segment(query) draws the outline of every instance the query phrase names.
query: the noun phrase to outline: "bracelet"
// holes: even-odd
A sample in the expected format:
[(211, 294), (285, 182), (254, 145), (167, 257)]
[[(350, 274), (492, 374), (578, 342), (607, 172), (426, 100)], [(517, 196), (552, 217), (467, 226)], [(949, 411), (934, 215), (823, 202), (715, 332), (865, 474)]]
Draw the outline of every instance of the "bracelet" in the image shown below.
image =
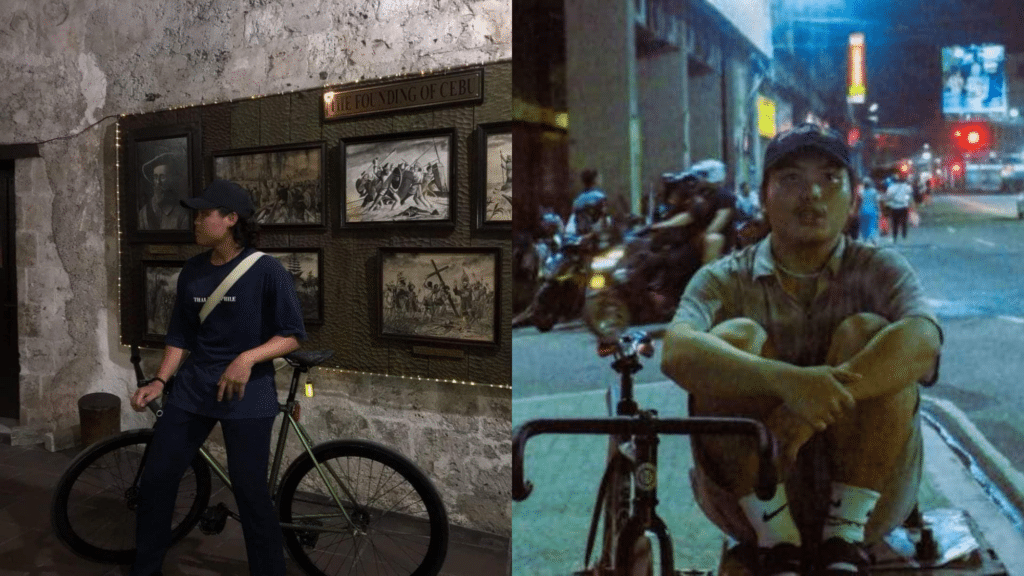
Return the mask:
[(159, 377), (155, 377), (150, 380), (150, 383), (157, 381), (161, 382), (162, 385), (166, 387), (166, 381), (163, 379)]

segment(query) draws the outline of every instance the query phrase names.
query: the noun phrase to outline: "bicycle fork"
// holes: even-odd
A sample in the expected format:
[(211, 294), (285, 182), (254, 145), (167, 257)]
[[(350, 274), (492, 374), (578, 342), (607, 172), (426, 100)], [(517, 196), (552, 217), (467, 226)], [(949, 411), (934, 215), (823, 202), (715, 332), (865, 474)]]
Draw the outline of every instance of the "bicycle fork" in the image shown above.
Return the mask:
[[(661, 440), (655, 435), (640, 435), (632, 437), (634, 441), (620, 445), (619, 453), (630, 461), (634, 488), (632, 508), (637, 513), (622, 529), (616, 551), (615, 573), (630, 576), (652, 574), (653, 562), (648, 532), (653, 533), (658, 543), (661, 575), (674, 575), (674, 555), (672, 543), (666, 525), (655, 512), (658, 503), (657, 492), (657, 447)], [(650, 412), (640, 412), (640, 419), (652, 419), (654, 414)]]

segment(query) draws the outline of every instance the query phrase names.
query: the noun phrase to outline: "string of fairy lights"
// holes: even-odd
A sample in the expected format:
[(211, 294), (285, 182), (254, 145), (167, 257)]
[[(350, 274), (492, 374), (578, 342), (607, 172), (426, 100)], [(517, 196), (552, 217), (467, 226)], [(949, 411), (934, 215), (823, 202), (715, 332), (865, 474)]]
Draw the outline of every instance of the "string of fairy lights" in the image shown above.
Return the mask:
[[(121, 198), (121, 148), (122, 144), (121, 129), (121, 120), (129, 116), (135, 116), (145, 113), (119, 114), (115, 127), (115, 165), (117, 177), (115, 179), (115, 215), (117, 219), (118, 270), (117, 279), (118, 311), (122, 310), (122, 230), (122, 222), (120, 210)], [(435, 378), (397, 374), (362, 371), (324, 366), (318, 366), (317, 370), (332, 373), (382, 377), (421, 382), (432, 382), (475, 387), (511, 390), (511, 386), (506, 384), (495, 384), (453, 379)], [(277, 93), (265, 94), (242, 98), (219, 100), (170, 107), (163, 111), (169, 111), (228, 104), (311, 91), (307, 88)], [(414, 78), (417, 73), (404, 73), (373, 79), (368, 81), (358, 80), (346, 85), (324, 84), (320, 89), (324, 90), (350, 87), (361, 83), (373, 85)], [(418, 76), (449, 74), (481, 67), (484, 63), (454, 67), (448, 67), (443, 70), (420, 71)], [(511, 63), (511, 60), (501, 60), (486, 63), (491, 64)], [(123, 341), (123, 334), (121, 346), (128, 346)]]

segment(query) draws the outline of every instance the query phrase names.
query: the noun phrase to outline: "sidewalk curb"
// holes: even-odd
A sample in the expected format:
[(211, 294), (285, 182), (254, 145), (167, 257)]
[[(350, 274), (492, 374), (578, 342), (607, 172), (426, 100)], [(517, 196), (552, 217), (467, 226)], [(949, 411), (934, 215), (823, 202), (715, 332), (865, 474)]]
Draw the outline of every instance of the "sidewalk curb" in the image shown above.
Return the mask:
[(943, 439), (963, 462), (965, 466), (1019, 532), (1024, 532), (1024, 475), (1013, 466), (988, 440), (971, 421), (968, 416), (951, 402), (922, 393), (922, 412), (926, 419), (934, 420)]

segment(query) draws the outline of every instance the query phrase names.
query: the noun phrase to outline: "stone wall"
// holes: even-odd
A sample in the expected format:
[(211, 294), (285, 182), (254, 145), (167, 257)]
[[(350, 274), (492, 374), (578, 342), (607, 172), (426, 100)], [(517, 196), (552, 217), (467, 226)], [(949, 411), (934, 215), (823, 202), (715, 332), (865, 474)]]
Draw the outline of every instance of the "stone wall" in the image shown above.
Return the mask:
[[(360, 80), (511, 59), (511, 4), (504, 0), (415, 2), (345, 2), (250, 0), (188, 0), (172, 3), (144, 0), (129, 3), (5, 0), (0, 22), (0, 97), (10, 111), (0, 119), (0, 144), (39, 143), (40, 157), (16, 162), (19, 337), (22, 370), (20, 426), (12, 433), (12, 441), (45, 443), (54, 450), (75, 442), (76, 400), (88, 392), (106, 391), (124, 398), (122, 429), (149, 424), (151, 416), (127, 409), (127, 396), (135, 386), (126, 348), (119, 345), (119, 294), (116, 116), (348, 83)], [(317, 398), (306, 402), (304, 420), (318, 439), (349, 435), (380, 439), (414, 458), (438, 484), (455, 524), (508, 536), (510, 527), (508, 442), (511, 406), (509, 389), (340, 371), (320, 371)], [(158, 361), (158, 351), (145, 355), (148, 366)]]

